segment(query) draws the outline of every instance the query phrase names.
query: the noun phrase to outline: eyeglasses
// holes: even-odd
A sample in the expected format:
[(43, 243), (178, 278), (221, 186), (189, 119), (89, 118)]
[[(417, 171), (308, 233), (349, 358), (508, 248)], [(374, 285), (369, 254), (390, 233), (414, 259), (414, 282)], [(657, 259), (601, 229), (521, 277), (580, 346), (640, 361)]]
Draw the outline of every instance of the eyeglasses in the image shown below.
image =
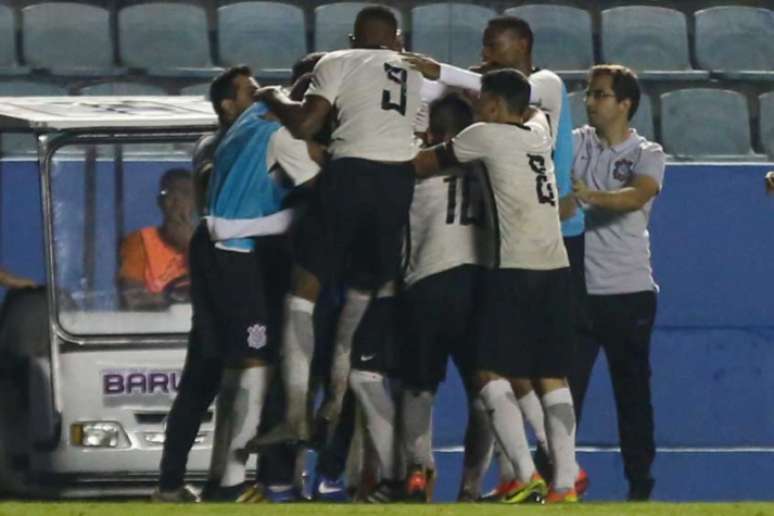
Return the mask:
[(615, 93), (610, 93), (603, 91), (605, 90), (601, 90), (595, 89), (597, 90), (585, 90), (584, 95), (584, 99), (592, 98), (595, 100), (601, 100), (605, 98), (612, 97), (616, 97)]

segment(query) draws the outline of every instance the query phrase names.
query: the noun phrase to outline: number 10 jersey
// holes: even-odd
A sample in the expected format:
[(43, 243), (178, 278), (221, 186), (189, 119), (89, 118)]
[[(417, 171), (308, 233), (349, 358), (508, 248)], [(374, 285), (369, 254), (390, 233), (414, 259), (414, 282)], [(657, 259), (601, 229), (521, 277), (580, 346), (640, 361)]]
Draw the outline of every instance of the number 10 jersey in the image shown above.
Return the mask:
[(347, 157), (387, 162), (403, 162), (412, 160), (418, 151), (414, 141), (413, 126), (420, 103), (420, 91), (423, 80), (419, 73), (411, 69), (403, 62), (397, 52), (386, 49), (354, 49), (329, 52), (315, 66), (311, 84), (306, 94), (324, 97), (337, 111), (337, 120), (330, 147), (330, 151), (334, 159)]

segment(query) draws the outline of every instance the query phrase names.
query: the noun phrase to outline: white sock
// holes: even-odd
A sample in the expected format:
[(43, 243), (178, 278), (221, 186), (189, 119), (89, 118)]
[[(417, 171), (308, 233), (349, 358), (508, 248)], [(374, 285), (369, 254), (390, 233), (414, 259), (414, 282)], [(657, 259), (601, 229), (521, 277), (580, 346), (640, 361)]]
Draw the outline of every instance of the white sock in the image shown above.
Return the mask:
[(282, 373), (284, 382), (286, 399), (286, 420), (295, 433), (302, 439), (308, 439), (310, 434), (309, 421), (309, 397), (310, 371), (314, 348), (314, 338), (313, 315), (315, 304), (301, 297), (290, 295), (285, 298), (285, 315), (281, 356)]
[(329, 421), (336, 422), (340, 414), (344, 396), (348, 387), (351, 364), (351, 352), (354, 335), (369, 305), (371, 298), (369, 294), (349, 289), (347, 293), (346, 300), (338, 321), (333, 354), (330, 384), (324, 403), (320, 410), (320, 415)]
[(572, 488), (578, 472), (575, 457), (575, 443), (576, 423), (571, 393), (568, 387), (563, 387), (544, 394), (542, 400), (546, 417), (546, 427), (548, 435), (548, 440), (555, 471), (553, 484), (554, 488), (560, 490)]
[(482, 480), (490, 464), (493, 450), (494, 438), (486, 408), (482, 399), (478, 396), (470, 403), (467, 426), (464, 441), (464, 453), (463, 470), (460, 490), (460, 494), (466, 494), (474, 498), (480, 497)]
[(543, 408), (541, 404), (540, 400), (533, 389), (527, 394), (518, 399), (519, 406), (526, 421), (532, 429), (534, 433), (538, 446), (549, 456), (548, 444), (546, 436), (545, 424)]
[(243, 483), (246, 478), (246, 463), (249, 454), (243, 450), (248, 441), (256, 435), (258, 427), (270, 377), (270, 367), (263, 366), (243, 369), (228, 368), (224, 370), (223, 378), (219, 396), (223, 398), (223, 403), (229, 415), (230, 435), (221, 485), (225, 487), (237, 485)]
[(498, 465), (499, 471), (499, 483), (509, 482), (517, 478), (513, 465), (507, 455), (498, 442), (495, 441), (494, 446), (494, 456)]
[(395, 405), (387, 387), (383, 374), (363, 370), (353, 369), (350, 374), (350, 382), (352, 389), (365, 416), (366, 426), (370, 440), (374, 447), (380, 462), (382, 478), (390, 480), (395, 479)]
[(415, 391), (408, 389), (403, 391), (401, 416), (402, 424), (402, 438), (408, 467), (419, 466), (427, 467), (428, 458), (432, 456), (431, 445), (429, 437), (432, 415), (432, 409), (434, 394), (430, 391)]
[(487, 383), (480, 393), (489, 414), (495, 436), (515, 469), (517, 481), (528, 482), (536, 470), (530, 452), (526, 436), (522, 415), (510, 384), (506, 379), (498, 379)]

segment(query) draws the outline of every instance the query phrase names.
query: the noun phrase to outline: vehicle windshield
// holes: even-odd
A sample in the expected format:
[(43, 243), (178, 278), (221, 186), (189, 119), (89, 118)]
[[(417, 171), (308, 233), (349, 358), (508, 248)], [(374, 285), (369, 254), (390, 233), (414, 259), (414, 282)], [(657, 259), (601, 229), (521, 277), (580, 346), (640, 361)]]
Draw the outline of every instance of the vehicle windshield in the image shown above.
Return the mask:
[(191, 171), (192, 143), (139, 144), (110, 144), (65, 146), (55, 151), (50, 164), (54, 267), (57, 317), (62, 330), (74, 335), (121, 335), (181, 333), (189, 331), (191, 318), (187, 248), (195, 223), (194, 193)]

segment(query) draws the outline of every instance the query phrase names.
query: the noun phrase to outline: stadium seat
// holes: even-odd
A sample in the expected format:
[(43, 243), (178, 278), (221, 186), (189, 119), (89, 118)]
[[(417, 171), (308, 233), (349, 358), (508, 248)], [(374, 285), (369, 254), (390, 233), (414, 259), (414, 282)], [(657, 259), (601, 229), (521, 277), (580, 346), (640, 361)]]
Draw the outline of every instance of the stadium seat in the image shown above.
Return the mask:
[(16, 52), (15, 20), (13, 10), (8, 6), (4, 4), (0, 4), (0, 76), (27, 74), (27, 70), (19, 66), (17, 59)]
[[(639, 107), (630, 125), (635, 128), (640, 135), (652, 141), (655, 136), (652, 105), (650, 97), (642, 93)], [(576, 91), (569, 94), (569, 101), (574, 128), (582, 127), (588, 123), (585, 105), (584, 91)]]
[(191, 85), (181, 88), (180, 95), (184, 95), (203, 96), (207, 97), (209, 94), (210, 82), (204, 82)]
[(760, 95), (759, 100), (759, 116), (758, 120), (759, 124), (759, 137), (761, 146), (772, 160), (774, 157), (774, 91)]
[(584, 77), (588, 68), (594, 64), (591, 17), (588, 11), (573, 7), (558, 5), (526, 5), (505, 10), (505, 14), (519, 17), (528, 22), (534, 34), (533, 59), (535, 65), (557, 71), (561, 71), (564, 78), (579, 79)]
[(481, 62), (482, 35), (487, 22), (496, 15), (495, 11), (481, 6), (466, 4), (439, 3), (414, 8), (412, 16), (412, 50), (430, 55), (438, 59), (458, 66), (467, 67)]
[(698, 160), (723, 160), (746, 161), (762, 160), (764, 156), (754, 154), (751, 147), (749, 115), (746, 98), (740, 93), (728, 90), (695, 88), (672, 91), (661, 96), (661, 109), (662, 141), (666, 151), (679, 159)]
[(305, 25), (303, 11), (299, 7), (273, 2), (254, 1), (229, 4), (218, 9), (218, 35), (220, 62), (224, 65), (249, 64), (257, 74), (263, 70), (284, 69), (289, 70), (295, 61), (306, 53)]
[(80, 95), (93, 96), (130, 95), (147, 95), (160, 96), (167, 95), (167, 91), (160, 86), (146, 83), (121, 81), (117, 82), (106, 82), (87, 86), (80, 89), (79, 91)]
[[(67, 95), (67, 91), (63, 87), (50, 83), (21, 80), (2, 80), (0, 83), (0, 97), (7, 96), (58, 96)], [(19, 156), (30, 156), (37, 154), (37, 147), (34, 137), (29, 133), (2, 132), (0, 135), (0, 157)]]
[[(364, 7), (375, 4), (363, 2), (340, 2), (320, 6), (315, 9), (314, 51), (324, 51), (346, 49), (350, 48), (350, 42), (347, 36), (352, 33), (354, 21), (358, 12)], [(398, 19), (398, 24), (402, 26), (402, 19), (400, 14), (397, 10), (393, 9)]]
[(768, 9), (749, 7), (724, 6), (700, 10), (695, 13), (696, 30), (696, 53), (698, 65), (718, 75), (733, 79), (745, 79), (774, 80), (774, 11)]
[[(217, 68), (213, 67), (210, 56), (206, 11), (202, 7), (191, 4), (155, 2), (128, 6), (119, 11), (118, 16), (119, 44), (122, 62), (130, 68), (141, 69), (152, 75), (165, 76), (197, 77), (201, 76), (208, 77), (217, 72)], [(245, 40), (247, 46), (251, 43)]]
[(101, 76), (118, 73), (113, 64), (114, 57), (108, 10), (99, 6), (70, 2), (47, 3), (29, 5), (22, 10), (22, 33), (24, 57), (27, 64), (34, 69), (44, 69), (59, 75), (78, 75)]
[(602, 62), (623, 64), (637, 71), (640, 78), (651, 79), (706, 80), (710, 74), (704, 70), (693, 70), (690, 64), (689, 55), (687, 23), (685, 15), (673, 9), (654, 6), (627, 6), (603, 10), (602, 15), (601, 40), (601, 54)]

